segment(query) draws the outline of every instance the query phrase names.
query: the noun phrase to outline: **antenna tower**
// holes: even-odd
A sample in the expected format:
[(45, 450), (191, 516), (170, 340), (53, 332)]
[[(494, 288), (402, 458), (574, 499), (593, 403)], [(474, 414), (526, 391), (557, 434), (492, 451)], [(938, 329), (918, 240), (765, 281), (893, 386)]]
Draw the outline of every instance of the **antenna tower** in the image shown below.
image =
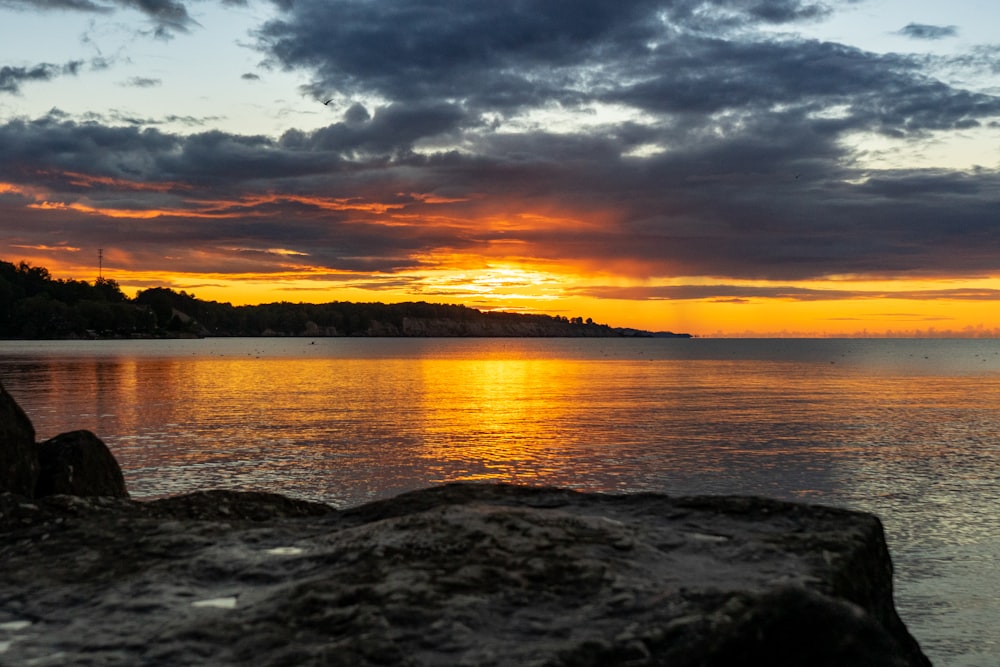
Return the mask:
[(98, 281), (103, 279), (102, 271), (103, 267), (103, 249), (99, 248), (98, 254), (99, 264), (99, 272)]

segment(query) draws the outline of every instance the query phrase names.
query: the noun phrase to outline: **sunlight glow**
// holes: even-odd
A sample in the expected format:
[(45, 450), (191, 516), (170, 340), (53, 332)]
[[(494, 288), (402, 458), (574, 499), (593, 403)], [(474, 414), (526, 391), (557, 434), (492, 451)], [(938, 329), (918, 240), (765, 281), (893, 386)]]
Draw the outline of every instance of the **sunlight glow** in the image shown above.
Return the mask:
[[(595, 322), (644, 330), (684, 332), (711, 337), (949, 336), (964, 337), (1000, 337), (1000, 309), (989, 307), (1000, 296), (1000, 276), (969, 279), (862, 280), (850, 277), (776, 284), (763, 281), (727, 281), (723, 284), (704, 277), (661, 278), (636, 281), (617, 279), (550, 263), (486, 261), (481, 257), (446, 255), (424, 258), (425, 269), (381, 274), (336, 271), (294, 262), (308, 256), (300, 251), (277, 248), (259, 250), (231, 248), (224, 254), (199, 253), (179, 259), (202, 269), (171, 273), (163, 269), (133, 270), (121, 267), (149, 265), (151, 260), (113, 248), (104, 249), (104, 276), (116, 280), (127, 294), (158, 286), (195, 294), (198, 298), (240, 305), (283, 301), (321, 303), (334, 301), (459, 303), (478, 309), (592, 318)], [(54, 277), (93, 280), (97, 275), (96, 250), (67, 247), (23, 244), (19, 248), (28, 264), (48, 267)], [(246, 261), (246, 271), (211, 271), (233, 253), (240, 256), (270, 256), (285, 263), (263, 274), (254, 261)], [(155, 262), (176, 262), (169, 258), (156, 258)]]

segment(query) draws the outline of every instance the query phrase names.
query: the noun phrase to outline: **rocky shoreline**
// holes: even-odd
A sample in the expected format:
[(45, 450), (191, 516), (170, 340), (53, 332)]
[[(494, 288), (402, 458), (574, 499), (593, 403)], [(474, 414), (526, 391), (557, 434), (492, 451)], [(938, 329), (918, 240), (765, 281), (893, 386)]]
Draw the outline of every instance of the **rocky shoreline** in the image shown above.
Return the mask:
[[(0, 664), (94, 665), (667, 665), (684, 667), (738, 665), (868, 665), (912, 667), (930, 664), (896, 613), (892, 597), (892, 565), (879, 519), (866, 513), (747, 497), (673, 497), (651, 494), (611, 495), (494, 484), (448, 484), (345, 510), (271, 494), (209, 491), (144, 502), (88, 485), (115, 479), (105, 457), (74, 458), (66, 444), (58, 463), (14, 465), (12, 452), (39, 454), (28, 419), (0, 387)], [(51, 494), (37, 484), (54, 470), (77, 486)], [(72, 439), (93, 453), (100, 439), (76, 435)]]

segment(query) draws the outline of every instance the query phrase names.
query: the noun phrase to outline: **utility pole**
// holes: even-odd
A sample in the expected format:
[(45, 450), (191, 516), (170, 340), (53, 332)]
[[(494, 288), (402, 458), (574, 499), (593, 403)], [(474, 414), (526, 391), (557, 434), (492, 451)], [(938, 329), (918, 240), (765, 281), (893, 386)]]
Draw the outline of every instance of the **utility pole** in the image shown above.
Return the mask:
[(103, 249), (99, 248), (98, 254), (99, 264), (99, 274), (98, 279), (100, 282), (103, 278), (102, 274), (103, 262)]

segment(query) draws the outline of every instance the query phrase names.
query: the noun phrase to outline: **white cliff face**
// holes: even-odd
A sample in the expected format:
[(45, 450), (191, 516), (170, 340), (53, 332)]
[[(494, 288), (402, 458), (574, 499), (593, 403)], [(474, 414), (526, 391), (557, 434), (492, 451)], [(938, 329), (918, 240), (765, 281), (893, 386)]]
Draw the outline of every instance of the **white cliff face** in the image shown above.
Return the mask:
[(493, 321), (482, 319), (464, 321), (459, 320), (404, 318), (401, 334), (409, 336), (476, 336), (513, 337), (522, 336), (527, 337), (551, 335), (555, 327), (550, 324), (532, 321), (500, 320)]
[(0, 494), (0, 585), (5, 601), (0, 611), (0, 664), (41, 664), (330, 665), (740, 665), (929, 665), (893, 610), (890, 559), (878, 519), (862, 513), (753, 498), (672, 498), (656, 495), (612, 496), (502, 485), (455, 484), (419, 491), (343, 511), (269, 494), (206, 492), (142, 503), (125, 499), (56, 496), (32, 500)]
[(593, 324), (587, 325), (556, 321), (548, 318), (533, 319), (528, 317), (506, 318), (479, 317), (474, 319), (416, 318), (403, 318), (401, 327), (388, 326), (377, 322), (373, 324), (372, 331), (379, 331), (383, 333), (374, 335), (393, 335), (435, 337), (461, 336), (466, 337), (542, 337), (551, 336), (594, 337), (617, 336), (621, 334), (607, 326)]

